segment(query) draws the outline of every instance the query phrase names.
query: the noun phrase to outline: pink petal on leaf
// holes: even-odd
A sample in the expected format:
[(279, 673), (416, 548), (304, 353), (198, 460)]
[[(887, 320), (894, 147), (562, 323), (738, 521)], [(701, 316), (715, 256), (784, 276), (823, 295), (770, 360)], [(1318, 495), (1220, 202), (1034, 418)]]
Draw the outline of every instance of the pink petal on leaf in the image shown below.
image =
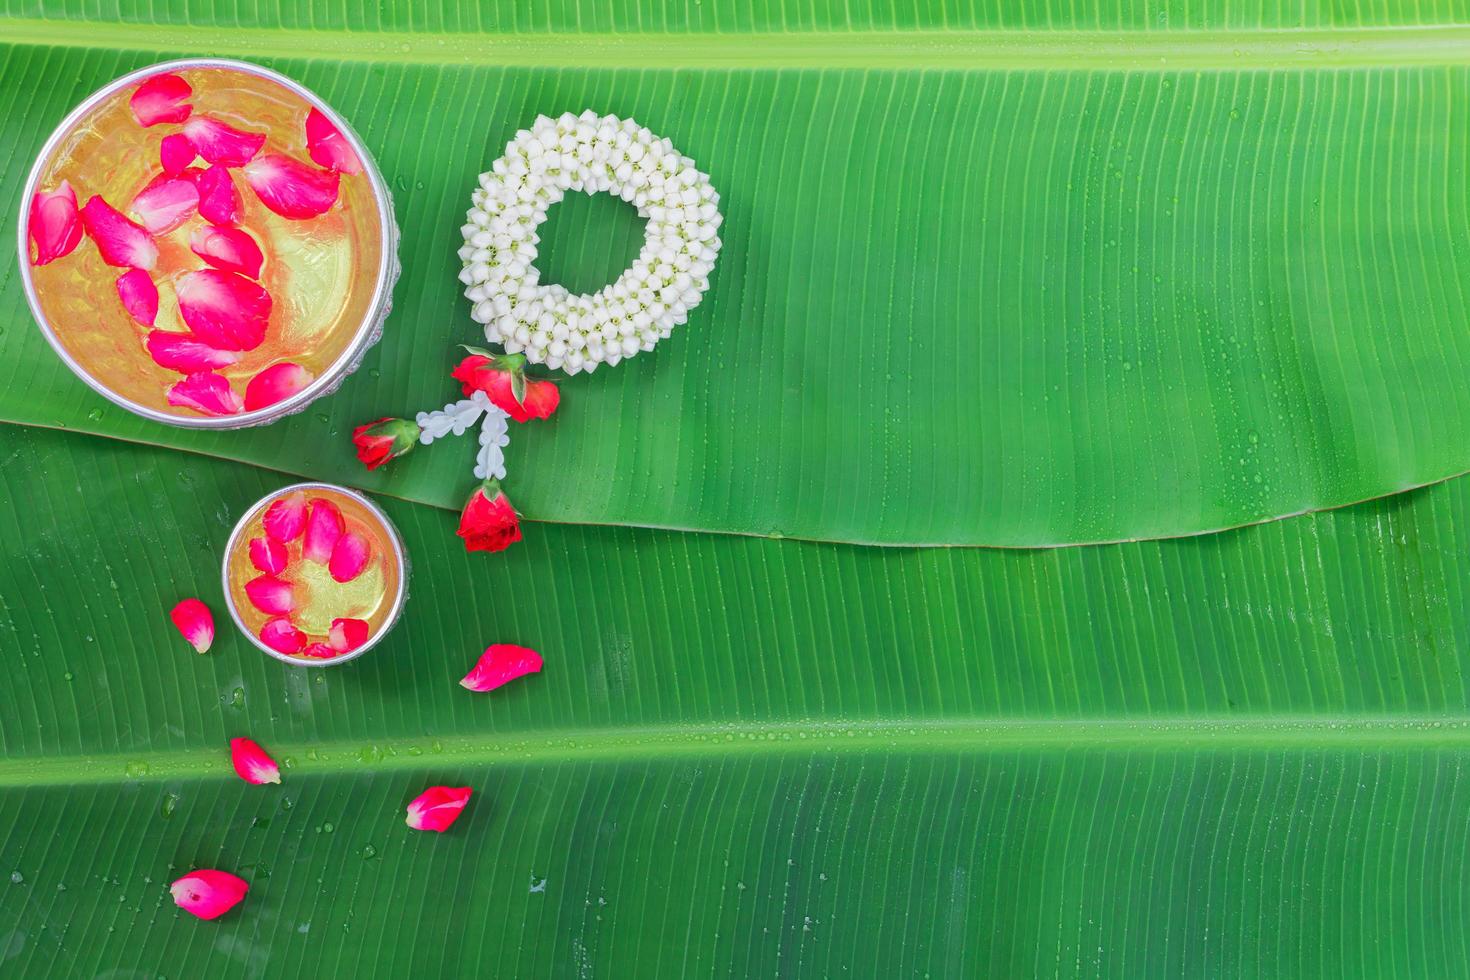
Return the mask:
[(329, 561), (336, 545), (344, 532), (344, 523), (340, 510), (330, 501), (319, 498), (311, 502), (307, 519), (302, 555), (309, 560), (324, 564)]
[(305, 125), (305, 131), (309, 155), (313, 161), (323, 168), (349, 174), (361, 173), (361, 163), (347, 140), (332, 122), (314, 106), (309, 112)]
[(253, 279), (259, 279), (261, 267), (264, 257), (256, 241), (248, 232), (227, 226), (202, 225), (195, 229), (190, 238), (190, 249), (208, 264), (224, 271), (237, 272)]
[(187, 374), (209, 371), (235, 364), (242, 356), (241, 352), (217, 350), (183, 333), (155, 330), (149, 333), (146, 344), (150, 356), (161, 367)]
[(245, 403), (248, 412), (269, 406), (292, 396), (304, 389), (310, 384), (314, 376), (304, 368), (291, 362), (282, 362), (266, 368), (250, 380), (245, 390)]
[(193, 409), (210, 416), (226, 416), (240, 413), (243, 408), (243, 402), (230, 386), (228, 379), (207, 370), (188, 375), (185, 379), (172, 385), (167, 391), (166, 400), (172, 406)]
[(253, 161), (243, 169), (247, 182), (260, 200), (273, 212), (291, 219), (304, 219), (316, 217), (326, 212), (337, 201), (339, 177), (336, 172), (320, 170), (283, 155), (267, 155)]
[(509, 644), (494, 644), (489, 647), (471, 670), (460, 682), (461, 686), (473, 691), (482, 692), (492, 690), (526, 674), (541, 671), (543, 664), (542, 657), (532, 649)]
[(217, 225), (237, 225), (243, 219), (243, 201), (231, 175), (226, 167), (216, 164), (203, 171), (197, 180), (200, 198), (198, 207), (200, 215), (207, 221)]
[(153, 180), (133, 199), (130, 209), (139, 219), (148, 232), (155, 235), (166, 234), (185, 222), (195, 213), (199, 200), (199, 192), (193, 181), (181, 176), (169, 177), (163, 173)]
[(210, 649), (214, 636), (214, 624), (212, 614), (207, 606), (197, 598), (188, 598), (178, 603), (171, 611), (170, 618), (185, 640), (191, 644), (198, 653), (205, 653)]
[(81, 240), (82, 228), (75, 192), (69, 183), (63, 180), (54, 191), (36, 192), (32, 199), (27, 230), (34, 249), (32, 264), (41, 266), (70, 253)]
[(137, 87), (130, 98), (130, 108), (135, 119), (141, 126), (148, 127), (162, 123), (180, 123), (189, 118), (193, 106), (187, 101), (192, 95), (192, 88), (182, 77), (171, 73), (162, 73), (148, 78)]
[(226, 166), (242, 166), (251, 160), (264, 144), (266, 137), (264, 133), (255, 133), (239, 130), (222, 121), (210, 116), (196, 116), (184, 124), (182, 131), (194, 145), (199, 155), (209, 162)]
[(158, 260), (158, 249), (152, 238), (144, 228), (128, 219), (105, 201), (101, 196), (92, 196), (80, 211), (87, 234), (94, 240), (104, 262), (113, 266), (127, 268), (152, 269)]
[(158, 310), (159, 298), (157, 288), (148, 272), (140, 269), (131, 269), (116, 280), (116, 288), (123, 306), (134, 320), (143, 325), (150, 326), (154, 324)]
[(369, 625), (365, 620), (350, 618), (339, 618), (333, 620), (329, 633), (329, 646), (335, 653), (345, 653), (358, 649), (367, 641), (370, 631)]
[(218, 918), (243, 900), (249, 889), (248, 883), (234, 875), (217, 870), (201, 869), (188, 874), (171, 883), (170, 890), (176, 904), (197, 917), (208, 920)]
[(260, 638), (269, 648), (282, 653), (293, 654), (299, 652), (306, 644), (306, 636), (292, 624), (288, 617), (279, 616), (269, 620), (260, 628)]
[(180, 132), (162, 138), (159, 151), (160, 161), (163, 172), (169, 176), (177, 176), (189, 167), (197, 157), (197, 153), (191, 141)]
[(295, 602), (291, 583), (272, 575), (262, 575), (248, 581), (245, 586), (245, 591), (251, 603), (263, 612), (272, 615), (287, 615), (295, 609)]
[(182, 317), (200, 340), (217, 349), (234, 350), (254, 350), (264, 339), (272, 306), (271, 296), (259, 284), (237, 273), (221, 270), (205, 269), (188, 273), (181, 278), (176, 289)]
[(305, 492), (296, 491), (272, 503), (267, 509), (262, 520), (264, 530), (274, 540), (284, 543), (292, 541), (301, 535), (306, 525), (307, 503)]
[(278, 764), (257, 743), (247, 738), (233, 738), (230, 743), (232, 764), (239, 777), (251, 785), (271, 784), (279, 784), (281, 780)]
[(406, 824), (413, 829), (441, 832), (446, 830), (459, 818), (473, 791), (468, 787), (457, 788), (436, 786), (428, 789), (408, 805)]
[(364, 569), (368, 561), (371, 551), (369, 542), (363, 535), (350, 531), (343, 534), (338, 540), (332, 551), (329, 563), (329, 570), (333, 579), (338, 582), (347, 582), (357, 577)]
[(276, 575), (285, 569), (289, 559), (286, 548), (279, 542), (269, 537), (255, 537), (248, 542), (248, 551), (250, 559), (255, 568), (270, 575)]

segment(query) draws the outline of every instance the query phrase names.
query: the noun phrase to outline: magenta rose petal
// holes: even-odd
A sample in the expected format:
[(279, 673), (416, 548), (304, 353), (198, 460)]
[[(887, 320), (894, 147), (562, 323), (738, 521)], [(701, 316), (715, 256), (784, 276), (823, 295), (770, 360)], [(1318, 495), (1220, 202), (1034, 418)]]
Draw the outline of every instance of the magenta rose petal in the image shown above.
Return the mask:
[(336, 653), (346, 653), (358, 649), (367, 641), (370, 631), (370, 625), (364, 620), (352, 618), (338, 618), (333, 621), (329, 633), (329, 647)]
[(132, 201), (130, 209), (149, 233), (155, 235), (166, 234), (185, 222), (196, 212), (199, 199), (199, 192), (193, 181), (183, 176), (170, 177), (165, 174), (161, 174), (146, 186)]
[(314, 162), (325, 169), (348, 174), (359, 174), (362, 169), (359, 159), (346, 139), (333, 123), (314, 106), (309, 112), (305, 125), (305, 130), (309, 155)]
[(135, 89), (130, 99), (130, 109), (135, 119), (141, 126), (148, 127), (163, 123), (182, 123), (191, 116), (192, 106), (188, 101), (192, 95), (192, 88), (182, 77), (171, 73), (161, 73), (145, 80)]
[(338, 199), (339, 177), (336, 172), (317, 169), (287, 156), (273, 154), (260, 157), (247, 165), (243, 170), (247, 183), (266, 207), (285, 218), (299, 220), (313, 218), (325, 213)]
[(191, 141), (181, 133), (175, 133), (163, 138), (160, 144), (159, 152), (160, 164), (164, 173), (169, 176), (177, 176), (189, 167), (197, 157), (197, 153)]
[(182, 373), (191, 374), (227, 367), (239, 361), (243, 355), (237, 351), (223, 351), (210, 347), (187, 334), (160, 330), (150, 331), (146, 341), (146, 347), (151, 357), (159, 366)]
[(115, 267), (151, 270), (158, 260), (158, 249), (150, 234), (141, 226), (130, 220), (110, 205), (101, 196), (93, 195), (81, 209), (82, 222), (88, 235), (95, 243), (104, 262)]
[(41, 266), (70, 253), (81, 240), (83, 228), (75, 191), (64, 179), (53, 191), (35, 193), (32, 199), (27, 231), (34, 251), (32, 265)]
[(425, 791), (408, 805), (406, 823), (411, 829), (444, 832), (459, 818), (472, 794), (472, 789), (468, 787), (454, 787), (434, 786)]
[(176, 290), (183, 319), (200, 340), (213, 347), (226, 350), (253, 350), (263, 341), (272, 307), (271, 297), (259, 284), (237, 273), (212, 268), (188, 273), (180, 280)]
[(329, 562), (329, 571), (333, 579), (341, 584), (356, 578), (366, 566), (371, 552), (370, 544), (363, 535), (349, 531), (340, 537), (333, 548)]
[(210, 163), (233, 167), (242, 166), (256, 156), (266, 139), (266, 134), (239, 130), (214, 117), (201, 115), (189, 119), (182, 128), (183, 134), (189, 138), (200, 156)]
[(510, 644), (493, 644), (487, 649), (467, 675), (459, 683), (470, 691), (483, 692), (492, 690), (529, 673), (539, 672), (543, 665), (543, 659), (535, 650)]
[(289, 543), (301, 535), (305, 529), (307, 516), (307, 500), (304, 492), (296, 491), (274, 502), (267, 508), (262, 520), (264, 530), (273, 540), (283, 543)]
[(139, 324), (151, 327), (155, 322), (158, 310), (159, 297), (157, 288), (148, 272), (140, 269), (131, 269), (116, 280), (116, 288), (120, 299), (128, 314)]
[(243, 201), (232, 176), (226, 167), (216, 164), (203, 171), (197, 179), (199, 194), (199, 213), (207, 221), (216, 225), (238, 225), (243, 217)]
[(282, 362), (266, 368), (250, 380), (245, 390), (245, 402), (247, 411), (255, 411), (286, 399), (305, 389), (315, 377), (304, 368), (291, 362)]
[(289, 615), (296, 607), (293, 589), (290, 583), (273, 575), (261, 575), (247, 582), (245, 586), (246, 595), (252, 604), (261, 611), (270, 615)]
[(172, 882), (170, 890), (175, 902), (179, 907), (201, 919), (212, 920), (224, 914), (241, 902), (249, 891), (248, 883), (236, 876), (222, 871), (207, 869), (198, 869)]
[(170, 616), (172, 622), (187, 642), (199, 653), (206, 653), (210, 649), (214, 636), (214, 623), (211, 611), (202, 601), (196, 598), (187, 598), (178, 603), (171, 611)]
[(281, 653), (292, 654), (298, 653), (307, 643), (306, 636), (292, 624), (288, 617), (278, 616), (267, 621), (261, 628), (259, 636), (263, 643), (271, 649)]
[(176, 407), (189, 408), (210, 416), (225, 416), (239, 414), (243, 409), (243, 402), (223, 376), (207, 371), (192, 374), (169, 388), (166, 395), (167, 404)]
[(264, 256), (255, 240), (248, 232), (233, 227), (214, 225), (201, 225), (190, 235), (190, 249), (208, 264), (224, 271), (240, 273), (252, 279), (259, 279)]
[(248, 543), (248, 553), (253, 566), (260, 571), (269, 575), (277, 575), (284, 570), (288, 562), (288, 553), (283, 544), (268, 536), (252, 538)]
[(238, 776), (244, 781), (253, 785), (274, 784), (281, 784), (280, 768), (276, 762), (259, 744), (248, 738), (239, 737), (231, 739), (230, 745), (232, 765)]
[(330, 501), (319, 498), (311, 501), (308, 513), (302, 554), (306, 559), (322, 564), (328, 563), (337, 544), (344, 532), (344, 523), (340, 510)]

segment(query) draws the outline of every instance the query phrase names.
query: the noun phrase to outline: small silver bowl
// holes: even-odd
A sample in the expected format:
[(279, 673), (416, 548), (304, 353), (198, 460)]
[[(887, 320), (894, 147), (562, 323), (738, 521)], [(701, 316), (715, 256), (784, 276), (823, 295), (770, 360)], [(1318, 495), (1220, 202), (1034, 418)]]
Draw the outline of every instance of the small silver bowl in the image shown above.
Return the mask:
[[(360, 657), (375, 646), (393, 629), (401, 615), (406, 601), (410, 566), (400, 534), (383, 510), (361, 493), (336, 485), (317, 482), (304, 482), (281, 488), (256, 501), (239, 520), (229, 536), (221, 563), (221, 581), (227, 609), (236, 627), (256, 646), (271, 657), (294, 666), (317, 667), (335, 666)], [(361, 509), (362, 513), (348, 516), (375, 524), (376, 537), (383, 548), (384, 559), (396, 570), (396, 584), (391, 586), (385, 599), (388, 608), (373, 617), (378, 620), (366, 642), (356, 649), (331, 657), (306, 657), (277, 651), (264, 643), (247, 619), (270, 618), (256, 609), (242, 609), (236, 599), (236, 590), (232, 580), (242, 580), (244, 575), (263, 574), (250, 565), (247, 536), (272, 503), (297, 491), (309, 494), (328, 494)]]
[[(198, 58), (158, 63), (121, 76), (88, 97), (65, 117), (40, 150), (28, 176), (21, 196), (18, 226), (18, 254), (21, 281), (33, 315), (41, 331), (62, 361), (86, 384), (108, 400), (134, 414), (156, 422), (190, 429), (231, 429), (263, 425), (304, 410), (312, 401), (334, 392), (359, 365), (367, 351), (378, 341), (391, 308), (392, 291), (401, 271), (397, 254), (399, 239), (391, 195), (370, 153), (349, 124), (318, 96), (299, 83), (279, 73), (252, 63), (224, 59)], [(43, 308), (30, 260), (29, 219), (31, 201), (53, 161), (90, 122), (95, 109), (106, 108), (116, 94), (155, 74), (199, 69), (223, 69), (243, 73), (278, 85), (327, 117), (355, 152), (369, 185), (378, 216), (379, 261), (373, 277), (373, 293), (366, 303), (366, 313), (341, 350), (304, 389), (287, 398), (255, 410), (220, 416), (192, 415), (180, 408), (177, 413), (137, 402), (100, 379), (69, 350)]]

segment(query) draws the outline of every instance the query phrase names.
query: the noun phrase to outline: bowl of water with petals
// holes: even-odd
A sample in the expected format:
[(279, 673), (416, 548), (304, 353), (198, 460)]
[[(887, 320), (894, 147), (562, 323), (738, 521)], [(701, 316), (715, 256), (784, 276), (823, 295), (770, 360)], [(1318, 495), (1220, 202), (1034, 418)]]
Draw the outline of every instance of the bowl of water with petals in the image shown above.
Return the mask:
[(158, 422), (193, 428), (234, 428), (267, 423), (297, 411), (339, 386), (381, 334), (398, 274), (396, 226), (388, 189), (362, 142), (322, 99), (279, 73), (243, 62), (198, 59), (160, 64), (125, 75), (93, 94), (64, 119), (39, 153), (25, 186), (18, 226), (21, 280), (37, 324), (60, 358), (88, 385), (126, 410)]
[(400, 535), (383, 511), (361, 494), (326, 483), (303, 483), (281, 489), (257, 501), (238, 521), (226, 545), (222, 573), (226, 606), (237, 627), (260, 649), (283, 662), (308, 666), (336, 665), (365, 654), (393, 628), (406, 600), (408, 565)]

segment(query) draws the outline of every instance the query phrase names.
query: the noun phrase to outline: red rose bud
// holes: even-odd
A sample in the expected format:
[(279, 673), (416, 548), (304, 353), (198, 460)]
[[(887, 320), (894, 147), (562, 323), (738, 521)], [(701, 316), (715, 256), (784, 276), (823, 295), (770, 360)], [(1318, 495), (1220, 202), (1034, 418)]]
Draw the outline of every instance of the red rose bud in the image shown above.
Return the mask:
[(403, 419), (387, 417), (358, 427), (354, 430), (352, 438), (359, 460), (370, 470), (376, 469), (392, 459), (407, 454), (419, 440), (421, 429), (415, 422)]
[(472, 353), (453, 370), (452, 377), (461, 382), (463, 394), (468, 397), (476, 390), (483, 391), (495, 405), (517, 422), (549, 418), (559, 405), (559, 391), (554, 382), (527, 378), (524, 371), (525, 358), (521, 355), (493, 355), (486, 353)]
[(476, 489), (464, 507), (457, 534), (464, 539), (466, 551), (500, 551), (521, 539), (519, 521), (514, 509), (496, 481), (490, 479)]

